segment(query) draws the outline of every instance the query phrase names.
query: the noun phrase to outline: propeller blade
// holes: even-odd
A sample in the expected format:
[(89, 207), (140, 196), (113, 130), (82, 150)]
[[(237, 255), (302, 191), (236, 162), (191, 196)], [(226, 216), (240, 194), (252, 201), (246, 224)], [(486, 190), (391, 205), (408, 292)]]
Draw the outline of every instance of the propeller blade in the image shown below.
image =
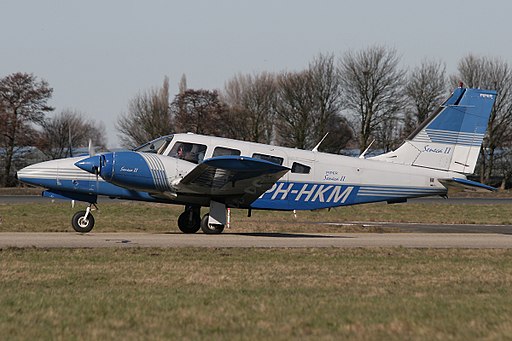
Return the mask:
[(99, 169), (95, 172), (96, 174), (96, 192), (99, 192)]
[(95, 152), (94, 148), (92, 144), (92, 140), (90, 138), (89, 141), (88, 148), (89, 156), (95, 156)]

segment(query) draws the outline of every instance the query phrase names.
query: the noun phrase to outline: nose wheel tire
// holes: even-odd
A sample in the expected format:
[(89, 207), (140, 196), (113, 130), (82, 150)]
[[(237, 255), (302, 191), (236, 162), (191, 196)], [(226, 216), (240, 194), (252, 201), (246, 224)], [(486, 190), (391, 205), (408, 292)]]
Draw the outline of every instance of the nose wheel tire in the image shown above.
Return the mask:
[(201, 221), (200, 218), (199, 214), (187, 210), (187, 211), (183, 212), (178, 218), (178, 226), (179, 228), (183, 233), (190, 234), (196, 233), (200, 228)]
[(219, 224), (209, 224), (209, 215), (208, 213), (203, 216), (203, 217), (201, 221), (201, 228), (204, 234), (219, 234), (223, 232), (225, 225)]
[(86, 214), (86, 211), (78, 211), (73, 215), (72, 220), (72, 226), (75, 231), (81, 233), (87, 233), (91, 231), (94, 226), (95, 221), (93, 216), (90, 212), (87, 216), (87, 218), (85, 218)]

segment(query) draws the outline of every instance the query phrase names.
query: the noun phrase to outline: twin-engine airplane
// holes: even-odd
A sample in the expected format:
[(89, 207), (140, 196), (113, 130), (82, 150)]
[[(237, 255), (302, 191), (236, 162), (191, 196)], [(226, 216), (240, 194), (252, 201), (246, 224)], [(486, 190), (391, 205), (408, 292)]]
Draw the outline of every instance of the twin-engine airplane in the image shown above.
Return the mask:
[[(248, 209), (249, 215), (252, 209), (273, 210), (311, 210), (383, 201), (390, 203), (403, 202), (410, 198), (438, 195), (445, 196), (449, 189), (490, 190), (495, 188), (466, 179), (466, 175), (473, 173), (496, 95), (495, 91), (460, 88), (456, 89), (438, 110), (434, 113), (395, 151), (369, 158), (359, 158), (309, 151), (193, 134), (177, 134), (161, 137), (132, 151), (114, 152), (42, 162), (24, 168), (17, 173), (18, 179), (25, 183), (46, 188), (42, 196), (88, 202), (87, 210), (77, 212), (72, 219), (72, 226), (78, 232), (90, 232), (95, 222), (90, 208), (97, 203), (98, 196), (123, 199), (184, 205), (185, 209), (178, 219), (178, 228), (185, 233), (195, 233), (201, 228), (207, 234), (221, 233), (226, 223), (226, 208)], [(200, 207), (209, 207), (210, 211), (201, 218)]]

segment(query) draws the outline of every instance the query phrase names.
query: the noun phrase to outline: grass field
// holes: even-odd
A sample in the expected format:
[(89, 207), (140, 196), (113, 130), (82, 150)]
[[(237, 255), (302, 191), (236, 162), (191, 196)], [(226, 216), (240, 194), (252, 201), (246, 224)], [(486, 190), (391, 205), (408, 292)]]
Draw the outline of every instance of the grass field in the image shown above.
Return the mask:
[[(322, 225), (318, 222), (384, 221), (405, 222), (485, 224), (512, 224), (512, 204), (486, 205), (470, 205), (419, 203), (388, 205), (384, 203), (342, 207), (330, 210), (311, 211), (298, 211), (296, 219), (292, 212), (260, 211), (253, 211), (253, 216), (249, 219), (244, 210), (232, 210), (232, 232), (335, 232), (366, 231), (353, 226), (342, 226)], [(113, 202), (99, 205), (100, 210), (93, 212), (96, 222), (94, 232), (135, 231), (161, 232), (178, 231), (177, 218), (183, 210), (182, 206), (133, 202)], [(72, 231), (70, 223), (72, 215), (77, 211), (86, 207), (80, 203), (72, 210), (70, 203), (58, 201), (54, 203), (8, 204), (0, 204), (0, 232), (15, 231), (31, 232), (36, 231)], [(368, 232), (375, 232), (371, 228)]]
[(237, 339), (251, 340), (274, 339), (278, 340), (299, 339), (417, 339), (429, 340), (512, 339), (512, 250), (420, 250), (399, 248), (395, 249), (75, 249), (3, 249), (0, 255), (0, 334), (4, 340), (27, 339)]
[[(9, 249), (0, 249), (0, 338), (6, 340), (27, 339), (209, 339), (224, 340), (353, 339), (357, 340), (406, 339), (431, 340), (512, 339), (512, 250), (346, 249), (121, 249)], [(254, 231), (345, 232), (355, 228), (321, 225), (315, 222), (377, 221), (512, 224), (512, 205), (456, 205), (423, 203), (400, 205), (376, 204), (335, 209), (330, 211), (299, 212), (296, 219), (291, 212), (253, 212), (253, 218), (247, 218), (244, 211), (233, 210), (233, 232)], [(129, 231), (154, 232), (177, 231), (176, 221), (182, 207), (139, 203), (110, 203), (100, 205), (101, 211), (95, 212), (96, 232)], [(0, 231), (71, 231), (70, 217), (79, 207), (72, 209), (68, 203), (0, 204)]]

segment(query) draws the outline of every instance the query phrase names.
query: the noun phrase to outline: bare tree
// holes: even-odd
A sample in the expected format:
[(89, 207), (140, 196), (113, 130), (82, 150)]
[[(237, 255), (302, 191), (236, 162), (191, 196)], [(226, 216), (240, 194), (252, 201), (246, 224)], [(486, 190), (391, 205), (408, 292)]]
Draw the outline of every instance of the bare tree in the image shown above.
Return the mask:
[(275, 115), (276, 97), (276, 83), (274, 75), (269, 73), (264, 72), (255, 76), (238, 74), (226, 83), (222, 99), (227, 106), (227, 110), (224, 113), (222, 120), (223, 125), (228, 137), (249, 141), (265, 143), (270, 143), (273, 135), (273, 120)]
[[(359, 147), (362, 152), (368, 145), (372, 137), (375, 138), (375, 131), (388, 120), (395, 120), (403, 109), (405, 102), (403, 94), (403, 88), (405, 72), (398, 67), (399, 61), (396, 50), (375, 46), (356, 52), (350, 51), (340, 60), (339, 69), (341, 78), (342, 96), (343, 106), (354, 115), (359, 129)], [(381, 146), (387, 145), (387, 141), (378, 141)]]
[(187, 75), (183, 74), (180, 80), (179, 85), (179, 92), (180, 94), (184, 93), (187, 89), (187, 81), (186, 76)]
[[(325, 132), (330, 134), (327, 137), (322, 143), (319, 149), (320, 151), (332, 153), (340, 153), (354, 138), (353, 130), (350, 125), (346, 118), (340, 115), (337, 115), (330, 117), (327, 123), (328, 127)], [(317, 140), (316, 143), (317, 143), (321, 140)]]
[(341, 93), (340, 78), (334, 62), (334, 56), (320, 54), (310, 63), (308, 69), (300, 72), (280, 74), (277, 79), (278, 101), (276, 108), (277, 119), (277, 142), (282, 145), (306, 149), (312, 148), (329, 132), (327, 139), (322, 143), (320, 150), (330, 152), (339, 152), (353, 137), (353, 132), (347, 121), (341, 114), (342, 107), (340, 97)]
[(458, 73), (454, 75), (450, 76), (450, 81), (453, 87), (458, 86), (461, 81), (467, 86), (471, 88), (479, 87), (482, 83), (486, 83), (485, 69), (485, 65), (487, 62), (487, 58), (481, 58), (476, 56), (472, 54), (469, 54), (461, 59), (458, 64)]
[[(509, 188), (510, 184), (512, 180), (512, 144), (509, 142), (496, 151), (495, 159), (495, 163), (493, 168), (495, 175), (501, 178), (500, 188), (503, 189)], [(492, 184), (495, 185), (495, 183)]]
[(406, 113), (403, 135), (409, 135), (422, 122), (426, 120), (429, 115), (441, 104), (445, 97), (446, 93), (446, 85), (445, 64), (440, 61), (434, 61), (424, 60), (419, 67), (413, 69), (409, 76), (405, 87), (405, 91), (411, 110)]
[(1, 155), (4, 166), (1, 178), (1, 185), (5, 186), (12, 183), (10, 175), (13, 157), (16, 147), (25, 146), (33, 141), (34, 134), (33, 124), (40, 124), (43, 120), (46, 113), (54, 109), (46, 104), (51, 97), (53, 90), (45, 80), (38, 81), (36, 76), (32, 74), (18, 72), (0, 79), (0, 145), (4, 151)]
[(392, 150), (397, 147), (402, 140), (401, 122), (399, 117), (395, 116), (391, 116), (381, 122), (376, 128), (373, 135), (376, 141), (379, 141), (379, 145), (383, 152), (388, 152)]
[(91, 120), (87, 121), (82, 113), (67, 109), (54, 116), (45, 120), (42, 124), (42, 128), (40, 145), (40, 149), (49, 157), (53, 159), (72, 156), (72, 149), (74, 148), (87, 146), (90, 138), (96, 148), (106, 149), (106, 137), (105, 128), (102, 122), (98, 124)]
[(117, 121), (116, 129), (120, 132), (119, 136), (124, 146), (132, 148), (163, 135), (167, 135), (173, 131), (173, 126), (169, 98), (169, 78), (165, 77), (161, 88), (151, 89), (140, 93), (130, 100), (127, 113), (120, 116)]
[[(482, 156), (481, 161), (482, 168), (480, 176), (482, 182), (488, 182), (493, 174), (496, 159), (500, 154), (495, 152), (512, 142), (512, 132), (510, 128), (512, 127), (512, 71), (508, 63), (498, 58), (478, 57), (472, 55), (468, 55), (460, 60), (458, 66), (458, 73), (450, 78), (453, 85), (461, 81), (469, 87), (476, 88), (474, 87), (496, 90), (498, 94), (492, 111), (490, 117), (486, 136), (481, 151)], [(506, 155), (505, 152), (500, 155)]]
[(315, 141), (313, 132), (314, 120), (313, 122), (314, 103), (311, 76), (310, 72), (306, 70), (301, 72), (285, 72), (277, 76), (277, 81), (278, 101), (276, 107), (277, 142), (281, 145), (305, 149), (312, 147)]
[(224, 136), (219, 124), (221, 115), (225, 108), (220, 99), (217, 91), (187, 89), (184, 93), (177, 94), (171, 104), (171, 108), (174, 118), (177, 132), (190, 132), (198, 134), (214, 135), (219, 136)]
[(313, 108), (312, 117), (313, 130), (312, 143), (316, 145), (328, 132), (329, 134), (320, 147), (321, 151), (331, 152), (336, 153), (345, 147), (347, 143), (353, 139), (353, 132), (346, 119), (341, 114), (342, 107), (341, 96), (341, 84), (340, 75), (335, 64), (334, 55), (330, 54), (319, 54), (308, 66), (309, 80), (311, 81), (310, 90), (312, 93)]
[(319, 54), (309, 65), (309, 76), (312, 83), (310, 88), (312, 92), (315, 110), (316, 111), (313, 115), (313, 119), (315, 127), (315, 139), (319, 140), (327, 133), (331, 117), (335, 116), (340, 112), (341, 106), (340, 97), (341, 91), (339, 75), (337, 72), (333, 55), (325, 55)]

